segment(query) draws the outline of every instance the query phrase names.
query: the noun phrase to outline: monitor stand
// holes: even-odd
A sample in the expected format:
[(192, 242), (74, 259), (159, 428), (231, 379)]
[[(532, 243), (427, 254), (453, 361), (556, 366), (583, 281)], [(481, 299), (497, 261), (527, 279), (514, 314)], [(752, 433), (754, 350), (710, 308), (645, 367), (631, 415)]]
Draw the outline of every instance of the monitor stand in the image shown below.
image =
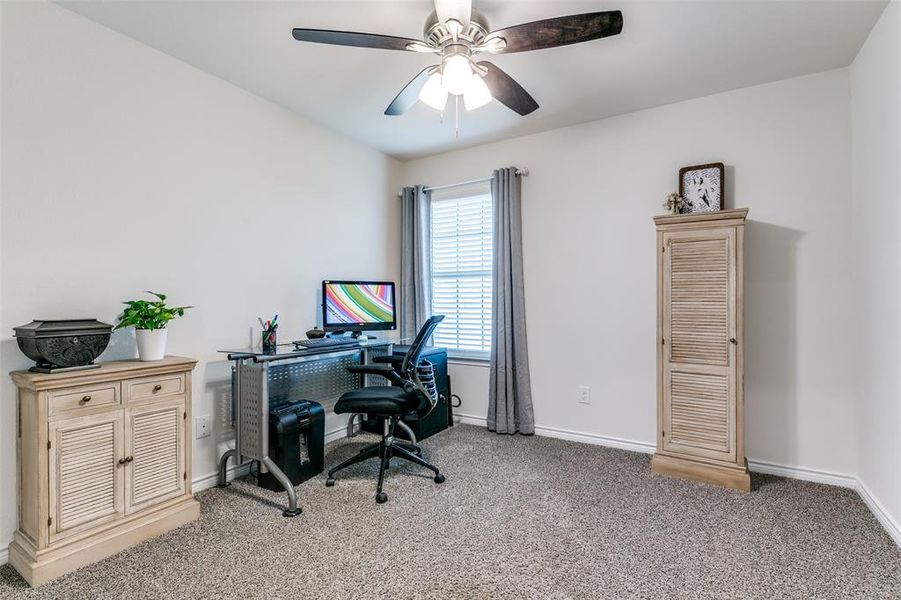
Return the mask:
[(348, 331), (331, 331), (326, 334), (326, 337), (332, 338), (336, 338), (347, 337), (348, 333), (355, 339), (359, 339), (359, 338), (364, 336), (368, 339), (377, 339), (376, 336), (368, 335), (364, 332), (360, 331), (346, 332)]

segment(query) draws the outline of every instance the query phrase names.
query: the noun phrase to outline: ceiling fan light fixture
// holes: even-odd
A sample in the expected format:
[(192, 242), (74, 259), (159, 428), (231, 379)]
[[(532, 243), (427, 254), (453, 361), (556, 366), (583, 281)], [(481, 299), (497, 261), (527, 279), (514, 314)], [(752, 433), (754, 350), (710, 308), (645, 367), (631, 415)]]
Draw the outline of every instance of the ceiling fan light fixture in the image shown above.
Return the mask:
[(468, 83), (463, 95), (464, 99), (464, 103), (466, 110), (473, 110), (487, 104), (493, 100), (493, 98), (489, 89), (481, 76), (474, 73)]
[(440, 73), (436, 71), (430, 75), (426, 83), (420, 91), (419, 98), (424, 104), (439, 111), (443, 111), (446, 105), (448, 98), (448, 91), (442, 82), (442, 77)]
[(463, 94), (473, 74), (473, 70), (470, 61), (467, 57), (460, 54), (454, 54), (445, 59), (442, 69), (442, 82), (444, 86), (450, 94), (459, 95)]

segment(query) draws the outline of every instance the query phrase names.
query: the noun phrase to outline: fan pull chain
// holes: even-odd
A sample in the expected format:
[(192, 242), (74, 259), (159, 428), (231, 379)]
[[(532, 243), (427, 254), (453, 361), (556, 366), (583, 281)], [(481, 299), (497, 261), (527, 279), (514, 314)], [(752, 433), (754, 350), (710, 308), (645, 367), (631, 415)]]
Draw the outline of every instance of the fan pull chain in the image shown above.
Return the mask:
[(455, 109), (455, 139), (459, 139), (460, 112), (459, 109), (459, 95), (454, 95)]

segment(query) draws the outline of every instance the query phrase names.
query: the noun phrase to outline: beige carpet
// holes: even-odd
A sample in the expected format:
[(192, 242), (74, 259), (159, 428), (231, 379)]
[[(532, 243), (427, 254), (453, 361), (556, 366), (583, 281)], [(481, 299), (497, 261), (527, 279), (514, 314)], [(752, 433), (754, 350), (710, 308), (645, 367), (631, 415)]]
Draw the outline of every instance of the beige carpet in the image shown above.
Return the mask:
[[(198, 494), (203, 507), (201, 520), (33, 591), (7, 565), (0, 570), (0, 599), (271, 598), (849, 598), (901, 598), (901, 553), (853, 491), (772, 477), (755, 477), (756, 491), (746, 494), (651, 475), (646, 455), (537, 437), (499, 436), (472, 426), (457, 426), (423, 443), (427, 454), (447, 475), (447, 483), (437, 486), (426, 473), (412, 467), (392, 468), (387, 479), (388, 504), (373, 502), (375, 462), (347, 470), (334, 488), (325, 488), (323, 476), (298, 487), (304, 514), (294, 519), (281, 518), (283, 495), (261, 491), (249, 480)], [(334, 465), (370, 439), (357, 438), (337, 443), (328, 449), (327, 462)]]

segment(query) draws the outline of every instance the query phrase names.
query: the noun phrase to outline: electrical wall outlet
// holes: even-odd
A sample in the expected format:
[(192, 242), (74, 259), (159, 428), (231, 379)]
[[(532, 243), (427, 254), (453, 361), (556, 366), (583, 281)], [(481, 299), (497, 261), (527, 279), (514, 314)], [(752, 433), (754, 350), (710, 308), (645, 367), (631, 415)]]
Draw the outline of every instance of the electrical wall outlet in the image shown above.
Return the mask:
[(211, 429), (210, 415), (201, 415), (194, 418), (195, 432), (195, 439), (199, 439), (209, 437), (211, 434)]
[(577, 399), (580, 404), (591, 404), (590, 387), (586, 386), (579, 386), (577, 393)]

